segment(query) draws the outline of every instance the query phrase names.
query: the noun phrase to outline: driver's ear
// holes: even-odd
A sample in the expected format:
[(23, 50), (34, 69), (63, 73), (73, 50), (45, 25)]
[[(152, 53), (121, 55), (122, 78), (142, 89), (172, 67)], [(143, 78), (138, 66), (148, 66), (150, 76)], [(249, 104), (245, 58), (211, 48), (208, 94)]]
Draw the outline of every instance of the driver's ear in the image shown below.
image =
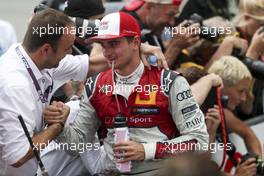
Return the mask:
[(141, 41), (140, 37), (139, 36), (135, 36), (133, 42), (133, 43), (135, 47), (135, 49), (138, 49), (140, 47)]

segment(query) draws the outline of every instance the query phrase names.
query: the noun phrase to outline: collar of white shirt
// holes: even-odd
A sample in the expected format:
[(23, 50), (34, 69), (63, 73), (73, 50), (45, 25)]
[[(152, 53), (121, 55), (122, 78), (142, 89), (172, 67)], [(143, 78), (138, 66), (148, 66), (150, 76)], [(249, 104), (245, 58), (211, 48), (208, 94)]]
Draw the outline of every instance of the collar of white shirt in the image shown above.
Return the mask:
[(37, 80), (41, 79), (43, 76), (43, 75), (39, 69), (37, 67), (30, 57), (25, 50), (21, 44), (19, 45), (19, 49), (22, 53), (28, 63), (34, 74)]

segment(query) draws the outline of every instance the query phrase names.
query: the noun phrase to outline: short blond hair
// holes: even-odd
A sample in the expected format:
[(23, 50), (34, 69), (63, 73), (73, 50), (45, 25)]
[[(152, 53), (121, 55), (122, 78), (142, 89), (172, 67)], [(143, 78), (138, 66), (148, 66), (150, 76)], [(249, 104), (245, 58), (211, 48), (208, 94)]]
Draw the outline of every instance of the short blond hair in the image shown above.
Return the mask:
[(208, 73), (214, 73), (218, 75), (223, 79), (224, 83), (224, 85), (231, 86), (235, 85), (236, 84), (243, 79), (252, 79), (252, 76), (250, 72), (246, 66), (240, 60), (235, 57), (231, 56), (224, 56), (212, 64), (208, 71)]
[(257, 19), (258, 20), (264, 20), (264, 1), (262, 0), (240, 0), (239, 8), (241, 13), (244, 14), (245, 14), (252, 17), (253, 18)]

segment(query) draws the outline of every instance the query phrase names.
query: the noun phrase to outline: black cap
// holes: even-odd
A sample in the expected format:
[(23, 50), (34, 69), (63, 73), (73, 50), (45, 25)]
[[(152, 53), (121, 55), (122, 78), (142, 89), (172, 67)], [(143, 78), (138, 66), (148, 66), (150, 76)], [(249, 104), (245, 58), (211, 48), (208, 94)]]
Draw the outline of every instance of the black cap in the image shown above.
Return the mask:
[(72, 17), (89, 18), (89, 17), (101, 14), (105, 12), (105, 9), (103, 5), (102, 0), (68, 0), (68, 4), (64, 11), (66, 14)]

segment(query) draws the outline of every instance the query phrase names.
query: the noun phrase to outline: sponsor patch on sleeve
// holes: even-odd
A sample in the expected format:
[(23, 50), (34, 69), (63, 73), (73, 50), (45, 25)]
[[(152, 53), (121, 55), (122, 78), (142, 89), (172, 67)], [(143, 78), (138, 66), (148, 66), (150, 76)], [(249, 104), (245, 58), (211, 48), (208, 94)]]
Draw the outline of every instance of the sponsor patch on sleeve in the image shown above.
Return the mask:
[(192, 115), (196, 113), (196, 111), (198, 108), (196, 104), (193, 104), (193, 105), (183, 108), (181, 111), (185, 119), (187, 119), (191, 117)]
[(188, 90), (181, 92), (179, 92), (176, 96), (176, 97), (178, 101), (182, 101), (190, 98), (193, 97), (191, 90), (192, 89), (188, 89)]
[(198, 126), (202, 123), (203, 116), (201, 115), (188, 122), (186, 122), (186, 126), (188, 129), (197, 127)]

